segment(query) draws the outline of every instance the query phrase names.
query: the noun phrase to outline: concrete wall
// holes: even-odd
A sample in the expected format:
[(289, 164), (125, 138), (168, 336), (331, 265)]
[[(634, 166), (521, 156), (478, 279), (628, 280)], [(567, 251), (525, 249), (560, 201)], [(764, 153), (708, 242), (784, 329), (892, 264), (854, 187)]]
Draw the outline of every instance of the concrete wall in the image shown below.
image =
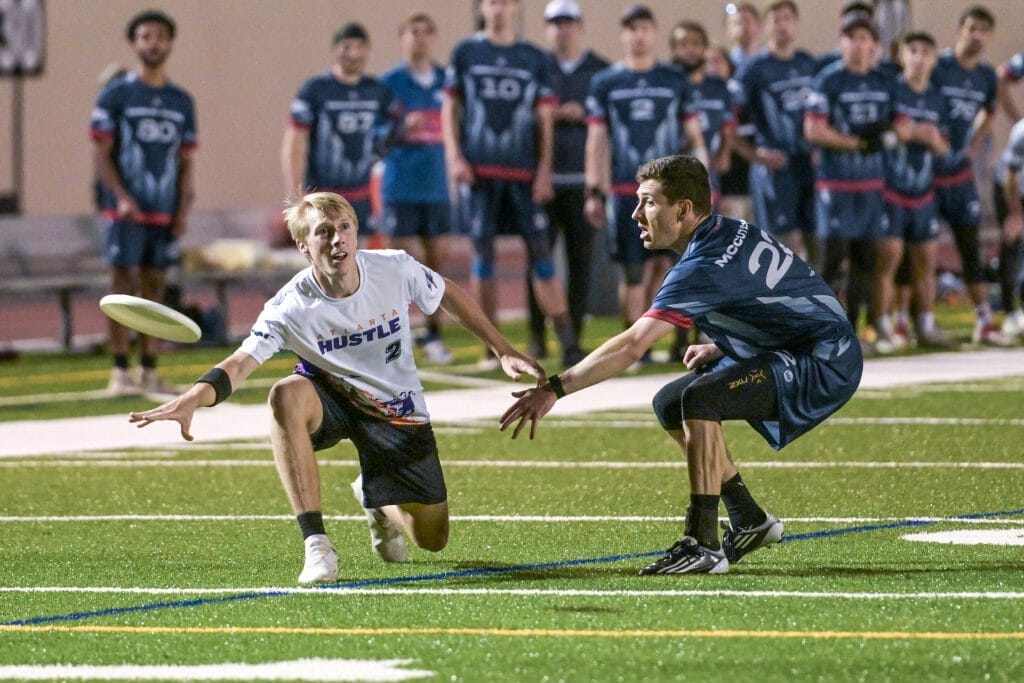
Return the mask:
[[(377, 73), (397, 61), (396, 28), (400, 19), (411, 11), (429, 8), (440, 24), (440, 54), (443, 59), (455, 42), (471, 31), (471, 0), (437, 3), (377, 0), (48, 0), (48, 56), (45, 76), (25, 82), (25, 189), (21, 204), (28, 216), (90, 212), (90, 146), (85, 130), (97, 90), (97, 77), (108, 63), (135, 64), (123, 36), (126, 19), (142, 9), (160, 5), (178, 21), (179, 34), (170, 63), (171, 77), (191, 91), (197, 102), (201, 141), (197, 159), (197, 205), (200, 210), (275, 205), (284, 192), (278, 161), (281, 135), (290, 100), (301, 81), (329, 64), (329, 37), (338, 26), (351, 19), (365, 22), (375, 42), (369, 69)], [(831, 48), (836, 44), (836, 17), (841, 0), (802, 0), (802, 45), (815, 52)], [(589, 43), (610, 58), (618, 58), (617, 17), (626, 1), (583, 0)], [(987, 0), (985, 4), (996, 14), (999, 25), (988, 57), (996, 64), (1023, 47), (1019, 28), (1024, 22), (1024, 0)], [(683, 16), (704, 22), (714, 38), (722, 38), (724, 2), (650, 0), (664, 30)], [(964, 0), (911, 0), (916, 27), (933, 32), (942, 44), (951, 40), (958, 13), (969, 3)], [(11, 83), (0, 80), (0, 192), (10, 190)], [(524, 0), (525, 37), (538, 42), (543, 40), (542, 0)]]

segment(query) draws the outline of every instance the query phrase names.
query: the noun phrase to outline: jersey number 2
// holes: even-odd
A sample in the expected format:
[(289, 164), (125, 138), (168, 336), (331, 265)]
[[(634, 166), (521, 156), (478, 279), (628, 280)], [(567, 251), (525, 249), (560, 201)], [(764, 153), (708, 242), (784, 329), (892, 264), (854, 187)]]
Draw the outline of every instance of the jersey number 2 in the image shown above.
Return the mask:
[(767, 234), (762, 229), (761, 234), (762, 240), (754, 246), (748, 261), (748, 268), (751, 274), (756, 274), (761, 268), (761, 254), (766, 251), (770, 254), (770, 260), (768, 264), (765, 278), (768, 289), (774, 289), (793, 263), (793, 253), (787, 248), (772, 242)]
[(388, 363), (398, 358), (401, 354), (401, 340), (395, 341), (387, 345), (385, 349), (385, 362)]

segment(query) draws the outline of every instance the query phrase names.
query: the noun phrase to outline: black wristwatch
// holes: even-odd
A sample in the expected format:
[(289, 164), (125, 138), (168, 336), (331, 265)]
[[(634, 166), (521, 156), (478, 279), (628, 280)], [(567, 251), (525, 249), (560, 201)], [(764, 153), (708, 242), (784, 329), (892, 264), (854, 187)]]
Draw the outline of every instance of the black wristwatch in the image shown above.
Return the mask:
[(600, 188), (596, 186), (588, 186), (585, 190), (585, 199), (596, 198), (603, 202), (606, 200), (606, 195), (604, 191)]

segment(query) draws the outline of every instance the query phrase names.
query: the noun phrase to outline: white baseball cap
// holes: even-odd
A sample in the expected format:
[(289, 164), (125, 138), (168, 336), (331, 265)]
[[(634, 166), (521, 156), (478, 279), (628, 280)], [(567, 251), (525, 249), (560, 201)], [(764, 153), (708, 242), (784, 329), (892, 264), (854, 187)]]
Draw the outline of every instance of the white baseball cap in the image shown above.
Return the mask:
[(545, 7), (544, 14), (545, 21), (549, 22), (561, 19), (579, 20), (582, 16), (582, 12), (580, 6), (576, 0), (550, 0)]

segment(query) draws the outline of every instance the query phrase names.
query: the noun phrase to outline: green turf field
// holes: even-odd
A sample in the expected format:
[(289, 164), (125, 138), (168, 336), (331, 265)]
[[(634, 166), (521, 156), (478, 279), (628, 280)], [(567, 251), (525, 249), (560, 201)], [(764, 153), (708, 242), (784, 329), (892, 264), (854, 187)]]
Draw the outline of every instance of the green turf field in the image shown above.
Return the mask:
[[(776, 454), (745, 424), (727, 425), (729, 444), (754, 495), (787, 524), (785, 542), (750, 556), (724, 576), (640, 577), (636, 571), (679, 536), (688, 487), (679, 456), (647, 410), (608, 412), (545, 420), (537, 441), (512, 441), (491, 422), (436, 426), (453, 515), (451, 543), (438, 555), (414, 549), (406, 565), (384, 565), (370, 554), (366, 524), (348, 486), (357, 473), (354, 450), (345, 443), (322, 455), (324, 514), (341, 560), (338, 586), (298, 591), (295, 580), (303, 562), (301, 540), (265, 444), (250, 442), (185, 444), (161, 450), (0, 459), (0, 679), (45, 675), (29, 665), (252, 665), (312, 658), (349, 661), (329, 665), (341, 681), (357, 660), (371, 660), (363, 680), (507, 681), (825, 681), (1024, 681), (1024, 544), (1024, 523), (1024, 420), (1020, 408), (1024, 377), (987, 382), (862, 391), (834, 419)], [(26, 401), (27, 396), (93, 391), (105, 383), (106, 359), (25, 358), (19, 369), (0, 367), (0, 396), (17, 399), (0, 410), (6, 419), (124, 412), (138, 399)], [(908, 534), (1001, 532), (1001, 544), (945, 544), (904, 540)], [(180, 354), (172, 378), (185, 382), (225, 353), (215, 348)], [(166, 679), (213, 680), (210, 670), (179, 668)], [(289, 366), (282, 358), (260, 373), (267, 382)], [(67, 681), (86, 675), (68, 670), (51, 677)], [(431, 386), (458, 386), (455, 378), (432, 380)], [(467, 340), (459, 354), (468, 363), (474, 350)], [(241, 398), (262, 401), (266, 386)]]

